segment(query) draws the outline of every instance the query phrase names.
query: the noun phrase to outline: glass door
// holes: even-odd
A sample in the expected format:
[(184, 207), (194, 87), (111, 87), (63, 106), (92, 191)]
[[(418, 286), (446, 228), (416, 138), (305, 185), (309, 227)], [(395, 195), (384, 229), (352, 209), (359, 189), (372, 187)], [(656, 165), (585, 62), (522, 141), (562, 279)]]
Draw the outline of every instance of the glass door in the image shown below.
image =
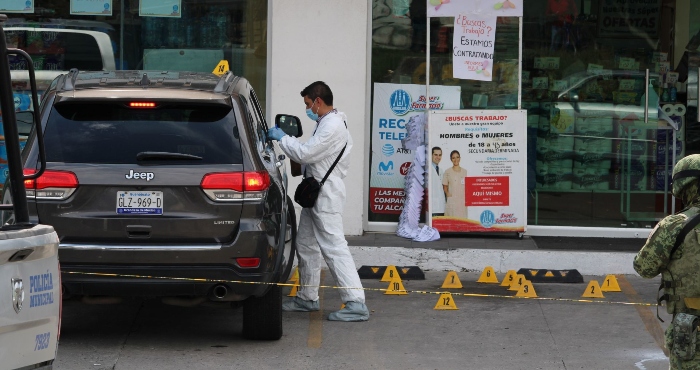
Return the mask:
[(523, 26), (522, 105), (528, 112), (528, 225), (599, 227), (653, 227), (656, 222), (673, 211), (675, 206), (669, 190), (674, 148), (678, 159), (683, 155), (682, 135), (672, 127), (680, 126), (685, 107), (680, 107), (678, 88), (674, 50), (675, 1), (658, 0), (641, 2), (632, 0), (525, 0)]

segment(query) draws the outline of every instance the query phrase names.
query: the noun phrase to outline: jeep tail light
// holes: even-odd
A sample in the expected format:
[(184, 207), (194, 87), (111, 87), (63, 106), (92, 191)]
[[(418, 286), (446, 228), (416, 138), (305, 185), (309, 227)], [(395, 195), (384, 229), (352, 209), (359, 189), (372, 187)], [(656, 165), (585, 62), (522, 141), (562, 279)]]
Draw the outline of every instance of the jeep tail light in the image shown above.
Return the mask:
[(245, 258), (236, 258), (236, 261), (241, 268), (255, 268), (259, 267), (260, 263), (260, 258), (253, 258), (247, 257)]
[(269, 174), (265, 171), (257, 172), (238, 172), (216, 173), (206, 174), (203, 178), (200, 185), (204, 192), (211, 200), (225, 202), (247, 200), (259, 200), (264, 197), (270, 184)]
[[(36, 199), (51, 200), (62, 200), (66, 199), (72, 195), (79, 185), (77, 177), (74, 173), (67, 171), (45, 170), (39, 178), (31, 180), (24, 181), (28, 197), (35, 197)], [(36, 172), (34, 169), (24, 169), (24, 175), (30, 175)]]

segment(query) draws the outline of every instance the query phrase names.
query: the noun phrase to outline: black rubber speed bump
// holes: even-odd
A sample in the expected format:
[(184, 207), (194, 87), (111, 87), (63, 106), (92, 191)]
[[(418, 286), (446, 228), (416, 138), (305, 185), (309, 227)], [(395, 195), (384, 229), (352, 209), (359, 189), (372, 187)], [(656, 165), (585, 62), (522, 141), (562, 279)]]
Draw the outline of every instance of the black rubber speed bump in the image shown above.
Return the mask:
[(576, 269), (566, 270), (536, 269), (522, 268), (516, 273), (523, 274), (526, 278), (534, 283), (583, 283), (583, 277)]
[[(403, 280), (425, 280), (425, 275), (423, 271), (417, 266), (396, 266), (399, 276)], [(358, 270), (359, 277), (362, 279), (381, 279), (387, 267), (388, 266), (366, 266), (362, 265)]]

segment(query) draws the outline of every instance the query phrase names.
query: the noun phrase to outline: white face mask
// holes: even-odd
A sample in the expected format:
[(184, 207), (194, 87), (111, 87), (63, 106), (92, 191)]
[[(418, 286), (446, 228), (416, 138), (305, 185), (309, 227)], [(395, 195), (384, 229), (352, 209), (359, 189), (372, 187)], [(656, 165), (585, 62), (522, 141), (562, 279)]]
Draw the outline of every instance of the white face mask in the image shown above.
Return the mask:
[(315, 104), (315, 100), (312, 105), (309, 109), (306, 110), (306, 113), (309, 118), (314, 121), (317, 121), (318, 119), (318, 115), (317, 113), (313, 113), (313, 111), (312, 109)]

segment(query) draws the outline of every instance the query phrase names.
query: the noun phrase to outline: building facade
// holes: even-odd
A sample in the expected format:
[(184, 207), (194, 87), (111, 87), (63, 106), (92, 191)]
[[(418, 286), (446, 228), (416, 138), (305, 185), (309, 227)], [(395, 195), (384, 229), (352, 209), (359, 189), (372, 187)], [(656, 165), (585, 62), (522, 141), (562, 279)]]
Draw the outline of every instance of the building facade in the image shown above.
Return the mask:
[[(393, 127), (392, 134), (378, 135), (376, 84), (416, 85), (447, 86), (459, 90), (455, 110), (527, 110), (527, 186), (527, 233), (541, 235), (645, 237), (658, 220), (682, 207), (670, 194), (670, 172), (675, 158), (700, 152), (697, 105), (700, 34), (700, 0), (523, 0), (523, 16), (497, 18), (491, 82), (452, 78), (454, 17), (426, 18), (429, 0), (267, 0), (177, 0), (173, 1), (101, 0), (102, 12), (91, 11), (94, 1), (35, 1), (31, 8), (2, 10), (12, 18), (5, 27), (17, 29), (7, 41), (30, 52), (43, 81), (51, 82), (51, 76), (75, 66), (81, 69), (130, 69), (210, 71), (224, 58), (233, 72), (249, 79), (262, 101), (270, 122), (277, 113), (290, 113), (306, 119), (299, 91), (313, 80), (325, 80), (334, 91), (336, 107), (348, 115), (348, 127), (355, 141), (351, 168), (346, 181), (348, 195), (344, 218), (346, 234), (357, 235), (365, 231), (395, 231), (399, 212), (372, 209), (371, 179), (381, 175), (371, 159), (379, 154), (372, 148), (385, 147), (392, 153), (400, 147), (400, 127)], [(292, 178), (290, 185), (293, 189), (300, 179)], [(430, 52), (430, 72), (425, 61)]]

